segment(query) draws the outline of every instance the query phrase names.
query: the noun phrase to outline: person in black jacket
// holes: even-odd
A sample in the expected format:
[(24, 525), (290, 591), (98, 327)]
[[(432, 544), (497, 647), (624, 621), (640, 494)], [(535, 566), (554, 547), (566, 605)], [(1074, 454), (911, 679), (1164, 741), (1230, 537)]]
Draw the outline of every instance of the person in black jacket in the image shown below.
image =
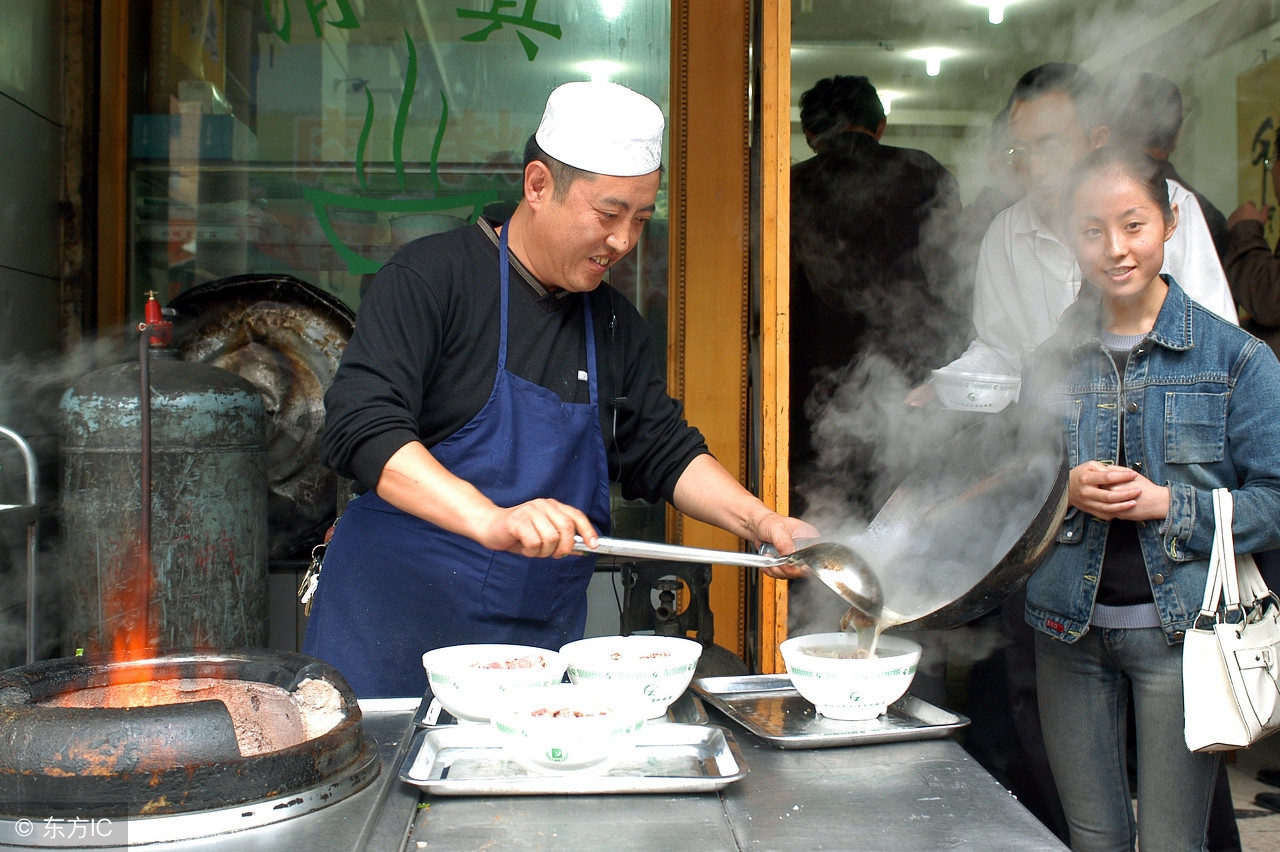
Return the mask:
[[(575, 536), (591, 547), (610, 525), (610, 480), (620, 481), (624, 496), (667, 500), (692, 517), (787, 554), (795, 549), (793, 536), (817, 536), (813, 526), (778, 514), (749, 492), (711, 456), (701, 435), (683, 420), (681, 404), (669, 397), (644, 322), (633, 306), (601, 279), (634, 245), (655, 208), (661, 165), (662, 114), (654, 102), (620, 85), (565, 83), (550, 94), (539, 128), (526, 147), (522, 199), (507, 222), (487, 221), (415, 241), (399, 250), (378, 274), (357, 315), (356, 326), (326, 398), (322, 460), (365, 492), (346, 506), (325, 557), (302, 651), (334, 664), (361, 697), (421, 696), (427, 686), (420, 656), (438, 646), (472, 643), (510, 643), (555, 649), (583, 635), (594, 556), (574, 554)], [(799, 573), (790, 569), (767, 569), (776, 578)]]
[(914, 384), (928, 377), (930, 368), (959, 353), (970, 335), (968, 287), (957, 286), (959, 264), (951, 251), (961, 207), (957, 180), (927, 152), (881, 144), (887, 119), (876, 89), (865, 76), (837, 76), (819, 80), (800, 100), (801, 126), (815, 156), (791, 167), (790, 424), (793, 509), (835, 499), (868, 519), (898, 481), (891, 471), (876, 470), (883, 457), (875, 451), (880, 436), (838, 430), (825, 441), (833, 393), (849, 393), (851, 384), (893, 381)]

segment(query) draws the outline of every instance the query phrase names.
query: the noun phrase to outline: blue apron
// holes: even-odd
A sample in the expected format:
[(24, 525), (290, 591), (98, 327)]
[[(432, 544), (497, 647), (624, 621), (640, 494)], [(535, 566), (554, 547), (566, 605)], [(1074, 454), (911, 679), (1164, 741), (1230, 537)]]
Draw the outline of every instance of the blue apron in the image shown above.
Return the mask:
[[(337, 667), (360, 697), (421, 696), (427, 686), (420, 656), (434, 647), (476, 642), (525, 644), (554, 649), (583, 636), (587, 607), (586, 590), (594, 568), (595, 557), (531, 558), (491, 549), (400, 510), (368, 491), (347, 505), (327, 550), (302, 650)], [(600, 532), (609, 533), (610, 508), (606, 453), (600, 428), (594, 332), (589, 298), (583, 293), (589, 404), (564, 403), (556, 393), (506, 371), (509, 271), (506, 227), (499, 244), (501, 302), (498, 362), (493, 390), (484, 407), (462, 428), (430, 450), (436, 459), (455, 475), (473, 484), (498, 506), (509, 507), (545, 496), (582, 509)]]

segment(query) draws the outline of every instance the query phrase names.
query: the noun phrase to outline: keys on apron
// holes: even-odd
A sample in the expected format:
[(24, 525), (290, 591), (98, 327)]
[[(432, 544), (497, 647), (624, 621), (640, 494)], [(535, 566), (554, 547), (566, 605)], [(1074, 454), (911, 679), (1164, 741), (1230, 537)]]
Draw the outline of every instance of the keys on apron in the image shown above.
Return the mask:
[(322, 543), (313, 547), (311, 562), (297, 591), (297, 596), (304, 609), (304, 615), (309, 616), (311, 611), (313, 598), (316, 590), (318, 588), (324, 552), (328, 544)]

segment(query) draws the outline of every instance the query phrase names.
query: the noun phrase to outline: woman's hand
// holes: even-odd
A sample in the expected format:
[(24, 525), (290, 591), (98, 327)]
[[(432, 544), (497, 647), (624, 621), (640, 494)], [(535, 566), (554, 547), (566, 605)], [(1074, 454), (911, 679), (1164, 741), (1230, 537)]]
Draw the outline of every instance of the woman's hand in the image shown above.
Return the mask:
[(1164, 519), (1168, 513), (1170, 497), (1168, 488), (1157, 485), (1131, 468), (1090, 461), (1073, 468), (1069, 475), (1068, 504), (1103, 520), (1121, 519), (1134, 521)]

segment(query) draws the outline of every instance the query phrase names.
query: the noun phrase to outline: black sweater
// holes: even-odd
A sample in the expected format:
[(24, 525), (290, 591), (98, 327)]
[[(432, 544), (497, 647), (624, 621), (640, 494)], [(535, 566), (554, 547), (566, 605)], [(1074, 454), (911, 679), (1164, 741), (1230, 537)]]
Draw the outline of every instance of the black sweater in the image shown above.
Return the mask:
[[(358, 310), (356, 328), (325, 398), (326, 424), (321, 449), (322, 462), (339, 474), (372, 490), (391, 455), (415, 439), (430, 449), (471, 420), (486, 403), (496, 374), (500, 311), (497, 237), (490, 223), (478, 224), (418, 239), (402, 247), (379, 272)], [(708, 451), (702, 435), (683, 420), (682, 405), (668, 395), (646, 324), (631, 303), (606, 284), (590, 293), (597, 353), (601, 428), (608, 455), (610, 476), (628, 499), (671, 500), (677, 479), (694, 457)], [(507, 370), (557, 393), (565, 402), (587, 403), (590, 391), (578, 372), (587, 369), (581, 295), (547, 291), (511, 255)]]

